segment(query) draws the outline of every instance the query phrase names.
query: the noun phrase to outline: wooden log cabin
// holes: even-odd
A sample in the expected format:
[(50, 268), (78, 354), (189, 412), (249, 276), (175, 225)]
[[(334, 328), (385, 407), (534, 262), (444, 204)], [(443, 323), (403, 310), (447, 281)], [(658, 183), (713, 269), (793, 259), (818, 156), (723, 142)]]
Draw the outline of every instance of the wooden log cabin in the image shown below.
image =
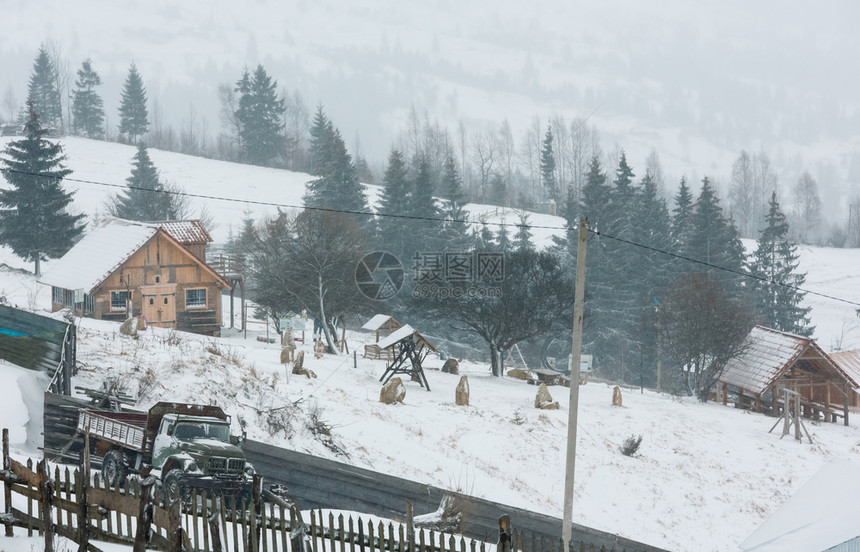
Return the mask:
[(779, 416), (786, 407), (783, 403), (782, 389), (787, 388), (800, 394), (801, 409), (804, 417), (836, 422), (840, 417), (845, 425), (849, 425), (849, 410), (858, 386), (857, 380), (844, 370), (810, 338), (794, 335), (757, 325), (744, 340), (738, 355), (728, 361), (718, 381), (716, 398), (724, 404), (732, 403), (737, 407)]
[(230, 289), (229, 283), (205, 262), (206, 244), (213, 240), (198, 221), (175, 221), (164, 223), (145, 223), (111, 219), (90, 232), (52, 266), (38, 281), (52, 287), (52, 311), (69, 308), (85, 316), (106, 320), (122, 321), (131, 316), (143, 316), (149, 325), (218, 336), (221, 326), (221, 291)]

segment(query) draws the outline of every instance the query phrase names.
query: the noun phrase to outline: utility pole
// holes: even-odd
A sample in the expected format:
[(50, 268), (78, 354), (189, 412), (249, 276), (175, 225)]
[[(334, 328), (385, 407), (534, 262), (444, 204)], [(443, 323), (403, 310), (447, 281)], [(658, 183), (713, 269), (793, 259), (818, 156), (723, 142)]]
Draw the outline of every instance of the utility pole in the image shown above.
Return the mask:
[[(661, 331), (659, 309), (659, 304), (655, 305), (656, 318), (657, 348), (657, 392), (662, 394), (661, 379)], [(654, 302), (656, 303), (656, 297)]]
[(576, 443), (581, 353), (584, 292), (586, 264), (585, 265), (587, 242), (587, 219), (581, 218), (579, 224), (579, 232), (577, 254), (577, 273), (575, 287), (574, 317), (573, 321), (570, 376), (570, 392), (565, 482), (564, 506), (562, 536), (565, 552), (569, 551), (569, 546), (572, 529), (572, 517), (575, 465)]

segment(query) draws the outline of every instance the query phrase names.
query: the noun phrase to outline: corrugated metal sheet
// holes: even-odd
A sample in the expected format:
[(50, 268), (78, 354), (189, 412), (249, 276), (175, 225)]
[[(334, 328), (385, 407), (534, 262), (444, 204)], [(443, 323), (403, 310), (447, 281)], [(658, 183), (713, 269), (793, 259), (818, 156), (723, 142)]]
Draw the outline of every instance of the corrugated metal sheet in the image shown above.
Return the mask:
[(211, 243), (213, 239), (199, 220), (186, 220), (184, 221), (169, 221), (165, 222), (151, 223), (162, 228), (172, 237), (183, 245), (205, 243)]
[(829, 355), (836, 365), (852, 379), (855, 384), (855, 390), (857, 390), (857, 384), (860, 384), (860, 350), (854, 350), (850, 351), (845, 351), (829, 353)]
[(823, 552), (860, 552), (860, 536), (859, 536), (847, 541), (833, 547), (827, 549)]
[(745, 339), (743, 344), (744, 350), (742, 354), (729, 360), (720, 379), (724, 383), (755, 393), (764, 393), (773, 383), (812, 343), (811, 339), (784, 333), (757, 325)]

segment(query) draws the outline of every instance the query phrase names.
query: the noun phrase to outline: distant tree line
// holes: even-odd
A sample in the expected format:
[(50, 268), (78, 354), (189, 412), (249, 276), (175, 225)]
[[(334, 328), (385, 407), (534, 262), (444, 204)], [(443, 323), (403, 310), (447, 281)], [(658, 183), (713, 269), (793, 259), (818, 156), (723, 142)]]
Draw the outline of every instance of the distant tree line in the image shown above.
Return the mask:
[[(233, 161), (314, 173), (311, 145), (312, 114), (300, 93), (283, 87), (260, 65), (253, 69), (246, 68), (233, 83), (223, 83), (217, 87), (221, 108), (221, 128), (215, 137), (208, 132), (207, 122), (195, 113), (193, 104), (179, 129), (164, 124), (158, 100), (149, 100), (143, 78), (132, 61), (122, 89), (116, 127), (110, 125), (98, 89), (102, 82), (92, 59), (83, 60), (74, 80), (62, 50), (55, 42), (40, 47), (33, 64), (26, 100), (33, 101), (43, 126), (52, 134), (70, 133), (96, 139), (115, 140), (135, 144), (142, 139), (148, 147)], [(452, 131), (413, 109), (403, 130), (394, 139), (394, 148), (409, 162), (420, 157), (426, 164), (426, 179), (439, 191), (451, 153), (456, 154), (464, 201), (562, 214), (580, 203), (590, 161), (597, 155), (605, 166), (616, 167), (620, 150), (602, 151), (598, 130), (584, 118), (567, 119), (558, 115), (542, 120), (536, 116), (517, 139), (506, 119), (495, 127), (469, 128), (463, 122)], [(844, 247), (860, 247), (860, 196), (849, 198), (848, 217), (842, 221), (826, 221), (822, 214), (822, 199), (817, 180), (806, 170), (782, 193), (772, 162), (764, 151), (752, 152), (743, 149), (734, 163), (725, 190), (726, 208), (742, 238), (755, 238), (773, 190), (792, 208), (785, 214), (791, 223), (791, 238), (799, 243)], [(657, 152), (653, 150), (645, 162), (660, 195), (668, 198), (664, 172)], [(5, 120), (17, 120), (23, 127), (28, 115), (9, 89), (4, 97)], [(350, 152), (360, 182), (377, 183), (384, 169), (376, 177), (359, 151)], [(849, 179), (860, 178), (860, 157), (850, 169)], [(383, 167), (380, 159), (373, 166)]]

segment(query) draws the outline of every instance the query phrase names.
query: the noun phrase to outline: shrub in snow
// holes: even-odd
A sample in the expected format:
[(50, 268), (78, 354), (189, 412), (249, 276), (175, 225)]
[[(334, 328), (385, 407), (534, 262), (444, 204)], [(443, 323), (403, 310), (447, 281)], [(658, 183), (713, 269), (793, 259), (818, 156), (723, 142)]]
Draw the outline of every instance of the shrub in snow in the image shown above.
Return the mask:
[(622, 454), (626, 456), (633, 456), (638, 450), (641, 444), (642, 438), (641, 434), (637, 436), (632, 435), (626, 439), (623, 443), (619, 448)]

